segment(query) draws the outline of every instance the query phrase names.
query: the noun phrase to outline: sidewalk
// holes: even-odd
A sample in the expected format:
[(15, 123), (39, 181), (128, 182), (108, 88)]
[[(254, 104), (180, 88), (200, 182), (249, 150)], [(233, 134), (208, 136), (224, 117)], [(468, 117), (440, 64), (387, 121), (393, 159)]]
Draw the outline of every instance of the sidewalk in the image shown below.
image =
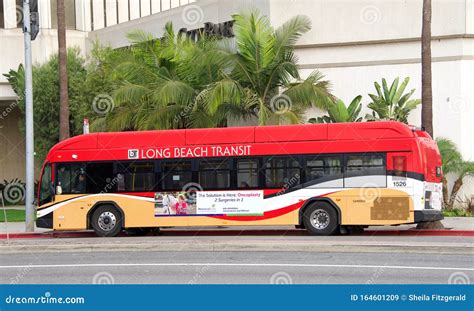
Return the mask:
[[(441, 221), (447, 230), (474, 231), (474, 217), (448, 217)], [(234, 227), (230, 226), (228, 227), (213, 227), (201, 228), (204, 229), (211, 229), (217, 231), (221, 231), (241, 229), (247, 228), (252, 231), (265, 230), (294, 230), (294, 226), (260, 226)], [(21, 233), (25, 232), (25, 222), (12, 222), (7, 224), (3, 223), (0, 223), (0, 234), (7, 233), (7, 228), (9, 233)], [(409, 224), (411, 225), (389, 226), (371, 226), (365, 230), (367, 231), (401, 231), (412, 230), (416, 228), (416, 224)], [(47, 232), (52, 230), (50, 229), (40, 228), (36, 228), (34, 232)], [(173, 229), (185, 231), (188, 230), (194, 231), (200, 228), (175, 228)]]
[(0, 205), (0, 210), (4, 209), (7, 210), (25, 210), (25, 206), (23, 205), (12, 205), (8, 206), (2, 207)]
[[(25, 231), (25, 226), (26, 228), (25, 222), (12, 222), (6, 223), (8, 224), (2, 222), (1, 224), (0, 222), (0, 233), (10, 233), (24, 233)], [(35, 232), (47, 232), (52, 230), (50, 229), (40, 228), (36, 228), (36, 225), (35, 227)]]

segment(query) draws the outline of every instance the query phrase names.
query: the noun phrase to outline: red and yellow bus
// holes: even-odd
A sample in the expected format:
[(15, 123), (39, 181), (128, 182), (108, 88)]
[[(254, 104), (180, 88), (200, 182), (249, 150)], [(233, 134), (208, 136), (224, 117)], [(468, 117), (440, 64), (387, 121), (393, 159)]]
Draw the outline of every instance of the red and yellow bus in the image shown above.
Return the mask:
[(77, 136), (58, 143), (49, 152), (43, 166), (38, 196), (37, 226), (57, 230), (72, 230), (93, 229), (100, 236), (115, 236), (125, 229), (145, 231), (161, 227), (293, 225), (307, 229), (311, 234), (330, 235), (353, 226), (394, 225), (442, 220), (441, 158), (435, 142), (425, 131), (397, 122), (367, 122), (356, 123), (317, 124), (128, 132), (96, 133)]

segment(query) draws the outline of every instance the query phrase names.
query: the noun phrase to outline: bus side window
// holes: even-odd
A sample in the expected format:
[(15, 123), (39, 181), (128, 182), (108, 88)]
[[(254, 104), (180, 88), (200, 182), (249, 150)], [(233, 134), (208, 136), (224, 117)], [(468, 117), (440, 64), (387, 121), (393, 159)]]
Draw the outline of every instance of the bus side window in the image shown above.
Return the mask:
[(342, 166), (341, 156), (334, 155), (317, 155), (313, 156), (306, 156), (305, 161), (305, 174), (306, 182), (310, 183), (314, 187), (343, 187), (343, 183)]
[(88, 163), (86, 167), (87, 176), (86, 181), (86, 185), (87, 193), (110, 193), (115, 192), (116, 186), (116, 180), (114, 180), (113, 169), (113, 162), (98, 162), (96, 163)]
[(267, 158), (265, 165), (265, 186), (268, 188), (290, 188), (300, 184), (300, 166), (298, 160), (294, 158), (290, 157), (275, 157), (273, 158)]
[(118, 191), (133, 192), (140, 191), (147, 192), (155, 190), (156, 178), (154, 162), (148, 161), (138, 161), (134, 162), (122, 162), (117, 165), (117, 173), (114, 178), (115, 178), (117, 186), (116, 187)]
[(81, 163), (68, 163), (64, 164), (60, 163), (57, 167), (56, 181), (57, 185), (61, 185), (62, 190), (62, 194), (82, 193), (86, 193), (86, 172), (85, 165)]
[(199, 177), (198, 182), (203, 189), (226, 189), (230, 188), (230, 167), (228, 159), (200, 159), (199, 162)]
[(162, 190), (183, 190), (184, 186), (192, 182), (192, 166), (190, 161), (178, 160), (180, 161), (164, 161), (161, 163), (162, 179)]
[(259, 183), (258, 172), (258, 159), (236, 159), (237, 183), (237, 188), (257, 188)]
[(384, 158), (384, 155), (380, 154), (346, 154), (346, 164), (344, 178), (344, 183), (345, 187), (386, 187), (386, 170)]

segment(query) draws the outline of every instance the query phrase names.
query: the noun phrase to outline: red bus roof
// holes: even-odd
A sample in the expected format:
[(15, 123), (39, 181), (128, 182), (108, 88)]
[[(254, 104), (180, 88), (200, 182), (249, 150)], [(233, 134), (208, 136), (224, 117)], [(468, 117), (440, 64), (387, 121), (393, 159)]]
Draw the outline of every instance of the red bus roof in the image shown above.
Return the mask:
[(269, 126), (235, 127), (223, 128), (196, 129), (166, 130), (94, 133), (72, 137), (55, 145), (50, 152), (56, 152), (62, 150), (76, 150), (110, 148), (129, 148), (175, 146), (222, 144), (260, 143), (281, 142), (354, 140), (410, 138), (416, 137), (411, 127), (399, 122), (389, 121), (387, 122), (362, 122), (350, 123), (316, 124)]

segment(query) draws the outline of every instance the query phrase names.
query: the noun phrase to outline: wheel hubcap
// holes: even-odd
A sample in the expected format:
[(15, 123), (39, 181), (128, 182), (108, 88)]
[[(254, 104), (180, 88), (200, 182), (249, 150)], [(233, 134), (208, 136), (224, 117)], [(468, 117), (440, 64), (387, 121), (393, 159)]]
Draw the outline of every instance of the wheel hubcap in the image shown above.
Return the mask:
[(116, 217), (113, 213), (109, 212), (104, 212), (99, 216), (98, 220), (98, 224), (101, 229), (105, 231), (111, 231), (115, 226), (117, 222)]
[(330, 221), (330, 217), (328, 213), (324, 210), (321, 209), (317, 209), (311, 213), (310, 220), (315, 229), (322, 230), (329, 226)]

